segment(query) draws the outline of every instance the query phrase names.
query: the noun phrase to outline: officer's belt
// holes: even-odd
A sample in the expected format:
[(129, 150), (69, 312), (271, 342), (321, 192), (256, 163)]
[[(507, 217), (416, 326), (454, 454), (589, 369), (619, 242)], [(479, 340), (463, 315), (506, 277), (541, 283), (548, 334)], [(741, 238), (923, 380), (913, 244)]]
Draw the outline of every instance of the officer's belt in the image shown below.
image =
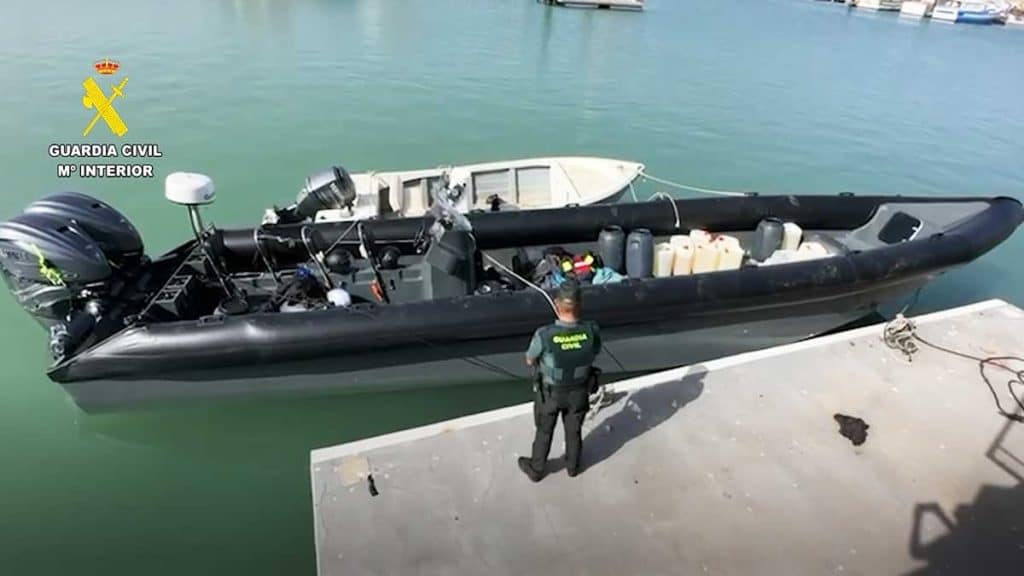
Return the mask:
[(582, 382), (569, 385), (562, 385), (542, 383), (541, 384), (545, 392), (552, 392), (562, 390), (570, 391), (574, 390), (587, 388), (590, 380), (589, 378)]

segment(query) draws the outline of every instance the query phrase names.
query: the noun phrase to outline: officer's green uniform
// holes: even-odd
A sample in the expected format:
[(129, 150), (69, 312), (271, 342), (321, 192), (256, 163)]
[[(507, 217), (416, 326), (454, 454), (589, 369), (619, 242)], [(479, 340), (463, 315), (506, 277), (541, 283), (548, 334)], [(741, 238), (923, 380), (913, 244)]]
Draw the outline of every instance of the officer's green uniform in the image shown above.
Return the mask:
[(534, 473), (531, 477), (543, 476), (558, 415), (561, 413), (566, 443), (566, 464), (569, 475), (574, 476), (580, 471), (580, 459), (582, 447), (581, 426), (589, 407), (589, 381), (592, 363), (601, 350), (600, 332), (597, 323), (584, 321), (573, 323), (559, 321), (536, 330), (531, 341), (526, 355), (536, 363), (539, 358), (539, 380), (535, 394), (534, 410), (536, 430), (529, 467)]

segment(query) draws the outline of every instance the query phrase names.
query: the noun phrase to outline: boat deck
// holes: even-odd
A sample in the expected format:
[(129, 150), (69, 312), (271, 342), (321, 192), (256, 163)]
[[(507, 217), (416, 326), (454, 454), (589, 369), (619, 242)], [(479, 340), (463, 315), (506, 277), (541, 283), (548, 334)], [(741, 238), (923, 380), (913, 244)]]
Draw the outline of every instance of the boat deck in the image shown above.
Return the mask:
[[(744, 354), (616, 383), (616, 400), (585, 425), (584, 473), (570, 480), (557, 459), (548, 466), (556, 472), (534, 485), (517, 470), (515, 457), (528, 451), (533, 431), (530, 405), (522, 405), (311, 452), (311, 474), (318, 569), (321, 575), (350, 574), (793, 574), (1018, 574), (1024, 558), (1024, 426), (999, 415), (983, 375), (988, 378), (1004, 407), (1015, 406), (1006, 388), (1013, 374), (923, 346), (910, 363), (880, 340), (881, 326), (872, 326), (805, 342)], [(978, 356), (1024, 355), (1024, 311), (998, 300), (917, 318), (919, 335), (935, 343)], [(840, 434), (835, 414), (862, 418), (868, 425), (866, 442), (858, 446)], [(556, 440), (552, 457), (561, 457), (561, 443)], [(1007, 361), (1019, 370), (1024, 362)]]

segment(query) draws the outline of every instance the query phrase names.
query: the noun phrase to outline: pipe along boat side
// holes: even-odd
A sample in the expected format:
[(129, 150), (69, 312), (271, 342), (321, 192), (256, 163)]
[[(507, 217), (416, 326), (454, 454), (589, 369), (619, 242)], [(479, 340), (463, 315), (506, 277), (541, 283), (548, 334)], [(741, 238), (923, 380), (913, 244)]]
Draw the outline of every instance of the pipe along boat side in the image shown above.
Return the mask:
[[(316, 223), (312, 211), (304, 221), (235, 231), (203, 226), (197, 206), (213, 200), (213, 184), (203, 176), (177, 173), (168, 177), (167, 198), (189, 207), (195, 238), (155, 259), (145, 258), (139, 232), (119, 213), (104, 202), (72, 192), (50, 196), (0, 226), (0, 269), (16, 300), (48, 330), (54, 362), (47, 372), (84, 410), (108, 410), (157, 401), (257, 393), (302, 392), (466, 383), (528, 377), (522, 355), (532, 331), (553, 318), (546, 297), (523, 283), (523, 276), (551, 284), (586, 267), (614, 280), (582, 286), (585, 316), (600, 322), (607, 351), (598, 362), (606, 374), (654, 370), (807, 338), (839, 327), (873, 312), (880, 305), (906, 296), (944, 271), (974, 260), (1009, 237), (1024, 219), (1021, 202), (1007, 197), (797, 196), (749, 196), (462, 214), (452, 210), (441, 188), (427, 217)], [(671, 238), (700, 252), (713, 243), (700, 230), (733, 238), (723, 250), (742, 250), (729, 266), (650, 273), (653, 247), (598, 242), (614, 229), (659, 242)], [(802, 229), (799, 250), (784, 249), (780, 229)], [(317, 208), (330, 207), (338, 198), (321, 194)], [(615, 283), (623, 262), (634, 276)]]

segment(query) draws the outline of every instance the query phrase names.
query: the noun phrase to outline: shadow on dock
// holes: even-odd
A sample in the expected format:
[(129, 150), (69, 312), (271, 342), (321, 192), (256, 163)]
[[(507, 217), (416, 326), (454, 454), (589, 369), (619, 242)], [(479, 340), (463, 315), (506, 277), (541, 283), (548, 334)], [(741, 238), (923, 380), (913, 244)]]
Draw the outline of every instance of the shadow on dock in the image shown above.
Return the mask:
[(704, 381), (708, 371), (703, 365), (695, 365), (688, 374), (681, 379), (666, 382), (632, 392), (619, 401), (618, 411), (610, 414), (599, 420), (584, 440), (583, 464), (585, 472), (612, 456), (632, 440), (651, 430), (672, 417), (675, 413), (700, 396), (704, 388)]
[[(1019, 575), (1024, 565), (1024, 484), (1018, 484), (1010, 488), (986, 484), (981, 487), (974, 502), (956, 507), (951, 520), (936, 502), (915, 505), (909, 552), (914, 559), (927, 561), (927, 565), (906, 575), (914, 576), (962, 574)], [(926, 544), (921, 542), (921, 527), (927, 515), (934, 516), (948, 532)]]
[[(1004, 440), (1013, 429), (1023, 425), (1013, 420), (1008, 421), (995, 439), (986, 456), (1016, 480), (1016, 484), (1009, 487), (986, 484), (981, 486), (973, 502), (956, 506), (951, 519), (937, 502), (920, 503), (915, 506), (909, 544), (909, 553), (913, 558), (928, 562), (925, 566), (910, 572), (905, 576), (924, 576), (958, 574), (1015, 575), (1024, 571), (1024, 477), (1020, 473), (1024, 468), (1024, 455), (1014, 455), (1003, 446)], [(929, 516), (934, 518), (945, 533), (926, 543), (922, 541), (922, 527)], [(1018, 410), (1015, 415), (1022, 416)]]

